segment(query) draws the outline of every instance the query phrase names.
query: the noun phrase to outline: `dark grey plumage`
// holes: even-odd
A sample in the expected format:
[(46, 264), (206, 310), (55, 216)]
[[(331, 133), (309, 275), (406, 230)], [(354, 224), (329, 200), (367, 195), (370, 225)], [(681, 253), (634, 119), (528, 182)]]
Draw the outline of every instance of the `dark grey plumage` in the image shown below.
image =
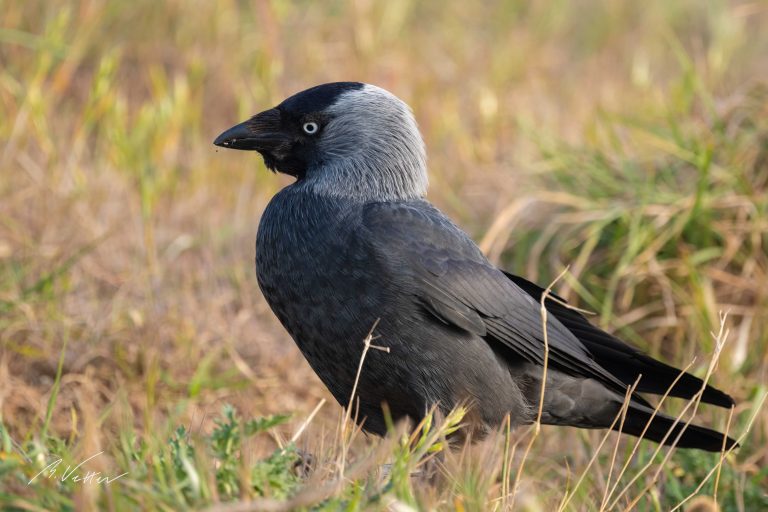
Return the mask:
[[(358, 387), (359, 415), (365, 429), (380, 435), (386, 431), (381, 403), (386, 403), (394, 419), (409, 417), (417, 422), (433, 404), (446, 411), (460, 403), (470, 403), (474, 429), (481, 431), (500, 424), (508, 413), (514, 426), (534, 422), (538, 408), (544, 353), (539, 304), (542, 288), (492, 266), (469, 237), (423, 198), (427, 183), (423, 142), (408, 107), (388, 92), (373, 86), (349, 82), (322, 85), (303, 92), (223, 134), (214, 142), (223, 147), (259, 150), (269, 168), (298, 177), (296, 182), (275, 195), (263, 215), (257, 235), (256, 262), (259, 285), (267, 301), (319, 377), (343, 407), (348, 405), (365, 337), (378, 318), (376, 344), (388, 346), (391, 352), (369, 351)], [(547, 329), (550, 353), (542, 421), (549, 424), (608, 429), (622, 406), (627, 386), (643, 374), (637, 391), (664, 394), (680, 371), (650, 358), (592, 325), (580, 314), (549, 299)], [(682, 434), (678, 446), (720, 451), (723, 435), (693, 424)], [(623, 431), (639, 436), (654, 410), (638, 393), (633, 394)], [(701, 380), (686, 373), (673, 388), (671, 395), (690, 398), (703, 387)], [(657, 413), (644, 437), (660, 442), (673, 425), (673, 419)], [(725, 407), (734, 405), (729, 396), (707, 385), (702, 400)], [(677, 438), (678, 425), (667, 442)]]

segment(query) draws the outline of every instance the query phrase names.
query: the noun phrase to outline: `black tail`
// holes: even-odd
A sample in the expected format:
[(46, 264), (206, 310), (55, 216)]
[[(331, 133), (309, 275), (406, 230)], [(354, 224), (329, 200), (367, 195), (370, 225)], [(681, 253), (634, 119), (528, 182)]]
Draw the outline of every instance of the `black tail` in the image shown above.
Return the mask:
[[(547, 310), (554, 316), (580, 340), (594, 357), (597, 363), (627, 385), (633, 385), (639, 376), (643, 375), (635, 389), (639, 393), (665, 394), (669, 389), (669, 396), (690, 399), (705, 386), (702, 380), (688, 373), (681, 374), (681, 370), (656, 360), (593, 325), (580, 313), (548, 298), (545, 302)], [(734, 400), (725, 393), (707, 384), (700, 401), (727, 408), (734, 406)], [(508, 278), (536, 300), (539, 301), (544, 290), (537, 285), (521, 277), (505, 272)]]
[[(674, 443), (684, 426), (684, 421), (682, 420), (673, 426), (675, 419), (657, 412), (644, 434), (642, 433), (651, 417), (653, 412), (643, 407), (630, 406), (623, 425), (622, 432), (661, 443), (666, 435), (665, 446)], [(736, 441), (717, 431), (696, 425), (689, 424), (685, 429), (676, 446), (683, 448), (694, 448), (712, 452), (720, 452), (724, 446), (726, 450), (737, 445)], [(614, 430), (619, 431), (618, 423)]]

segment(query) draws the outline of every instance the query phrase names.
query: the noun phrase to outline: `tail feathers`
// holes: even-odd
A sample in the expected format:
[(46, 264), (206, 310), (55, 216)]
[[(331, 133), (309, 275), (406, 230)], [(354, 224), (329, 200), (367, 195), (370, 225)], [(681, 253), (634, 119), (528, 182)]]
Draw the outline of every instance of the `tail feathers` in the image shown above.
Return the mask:
[[(676, 444), (677, 447), (686, 448), (694, 448), (712, 452), (720, 452), (724, 446), (726, 450), (738, 446), (735, 440), (717, 431), (696, 425), (690, 424), (686, 427), (683, 420), (674, 425), (675, 419), (660, 413), (656, 413), (646, 431), (646, 426), (651, 418), (653, 411), (642, 408), (631, 406), (628, 411), (621, 432), (647, 439), (666, 445), (672, 445), (684, 427), (685, 429)], [(619, 430), (618, 423), (614, 430)]]
[[(597, 363), (627, 385), (634, 384), (639, 375), (643, 375), (637, 387), (637, 392), (642, 393), (665, 394), (669, 390), (669, 396), (689, 399), (699, 392), (704, 385), (701, 379), (687, 373), (681, 374), (681, 370), (656, 360), (608, 333), (591, 324), (582, 314), (563, 305), (563, 300), (555, 295), (549, 294), (559, 300), (547, 299), (545, 303), (548, 311), (554, 316), (579, 339), (594, 357)], [(734, 406), (734, 400), (727, 394), (707, 384), (700, 401), (727, 408)], [(505, 272), (508, 278), (537, 301), (541, 299), (544, 289), (521, 277)]]
[[(704, 382), (699, 378), (687, 373), (683, 373), (678, 369), (656, 360), (639, 352), (634, 355), (636, 361), (627, 376), (616, 376), (624, 382), (631, 385), (637, 377), (638, 373), (642, 375), (636, 391), (643, 393), (649, 393), (662, 395), (669, 391), (670, 396), (692, 399), (703, 387), (705, 388), (700, 401), (722, 407), (729, 408), (735, 404), (734, 400), (727, 394), (710, 385), (704, 386)], [(609, 369), (622, 366), (605, 364), (598, 360), (598, 363)]]

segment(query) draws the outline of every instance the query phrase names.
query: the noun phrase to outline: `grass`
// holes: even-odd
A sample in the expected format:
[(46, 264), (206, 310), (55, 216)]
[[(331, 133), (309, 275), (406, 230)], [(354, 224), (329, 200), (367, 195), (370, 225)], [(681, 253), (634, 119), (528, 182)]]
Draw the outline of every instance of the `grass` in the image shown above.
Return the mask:
[[(768, 364), (768, 75), (768, 10), (762, 2), (500, 2), (477, 5), (469, 16), (461, 2), (355, 2), (157, 3), (139, 2), (2, 3), (0, 30), (0, 378), (0, 508), (12, 510), (243, 510), (255, 505), (267, 510), (456, 509), (670, 510), (695, 493), (688, 510), (759, 510), (768, 507), (768, 414), (764, 405)], [(254, 155), (216, 151), (210, 142), (221, 130), (311, 84), (346, 79), (373, 82), (394, 91), (412, 105), (428, 145), (432, 181), (429, 197), (468, 230), (494, 262), (546, 285), (569, 268), (553, 289), (571, 303), (596, 313), (593, 320), (652, 354), (710, 380), (738, 398), (733, 414), (692, 403), (697, 422), (745, 436), (740, 449), (726, 456), (662, 448), (609, 434), (543, 426), (534, 439), (526, 429), (500, 433), (477, 445), (447, 450), (444, 437), (461, 422), (461, 410), (446, 418), (431, 418), (412, 433), (395, 426), (384, 441), (365, 437), (350, 426), (258, 294), (252, 265), (254, 235), (260, 213), (275, 192), (291, 180), (268, 173)], [(98, 453), (81, 469), (117, 479), (107, 485), (33, 476), (60, 457), (62, 470)], [(669, 398), (663, 409), (680, 415), (687, 404)], [(710, 365), (727, 330), (716, 368)], [(720, 337), (721, 316), (729, 313)]]

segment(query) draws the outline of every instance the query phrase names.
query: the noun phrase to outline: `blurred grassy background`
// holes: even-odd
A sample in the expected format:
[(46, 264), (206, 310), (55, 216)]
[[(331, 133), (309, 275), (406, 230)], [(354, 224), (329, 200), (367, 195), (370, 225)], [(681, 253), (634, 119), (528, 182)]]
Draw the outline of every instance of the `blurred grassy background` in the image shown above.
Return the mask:
[[(0, 499), (14, 507), (176, 509), (257, 495), (279, 496), (278, 485), (222, 487), (217, 463), (200, 458), (197, 494), (188, 490), (191, 466), (161, 456), (178, 424), (202, 433), (216, 432), (222, 402), (233, 403), (243, 418), (292, 413), (289, 422), (262, 435), (253, 453), (268, 453), (299, 427), (319, 401), (329, 396), (259, 296), (253, 269), (253, 244), (260, 211), (288, 178), (267, 173), (257, 155), (217, 151), (210, 143), (220, 131), (306, 87), (327, 81), (358, 80), (386, 87), (412, 105), (429, 149), (432, 200), (470, 232), (494, 261), (545, 285), (569, 264), (571, 273), (558, 290), (574, 303), (598, 313), (595, 321), (665, 360), (705, 374), (721, 309), (728, 310), (730, 335), (713, 381), (738, 399), (731, 430), (740, 434), (766, 390), (768, 359), (768, 3), (761, 1), (567, 1), (429, 2), (406, 0), (340, 2), (56, 1), (0, 2), (0, 409), (2, 424)], [(389, 499), (419, 507), (484, 509), (499, 505), (499, 475), (462, 461), (448, 484), (407, 483), (382, 489), (374, 503), (362, 477), (323, 504), (331, 508), (386, 507)], [(601, 433), (545, 428), (523, 477), (519, 505), (534, 510), (557, 505), (590, 460)], [(768, 414), (763, 409), (739, 453), (726, 461), (718, 498), (725, 510), (768, 508)], [(641, 484), (612, 508), (624, 509), (637, 494), (640, 508), (665, 511), (693, 491), (718, 458), (679, 452), (643, 494)], [(102, 470), (130, 475), (108, 487), (46, 481), (24, 485), (54, 454), (77, 461), (103, 449)], [(336, 403), (324, 405), (298, 444), (320, 454), (339, 421)], [(602, 457), (568, 507), (596, 510), (611, 478)], [(728, 414), (704, 408), (698, 421), (724, 429)], [(635, 464), (653, 459), (653, 445), (643, 445)], [(374, 441), (359, 439), (352, 452), (361, 456)]]

